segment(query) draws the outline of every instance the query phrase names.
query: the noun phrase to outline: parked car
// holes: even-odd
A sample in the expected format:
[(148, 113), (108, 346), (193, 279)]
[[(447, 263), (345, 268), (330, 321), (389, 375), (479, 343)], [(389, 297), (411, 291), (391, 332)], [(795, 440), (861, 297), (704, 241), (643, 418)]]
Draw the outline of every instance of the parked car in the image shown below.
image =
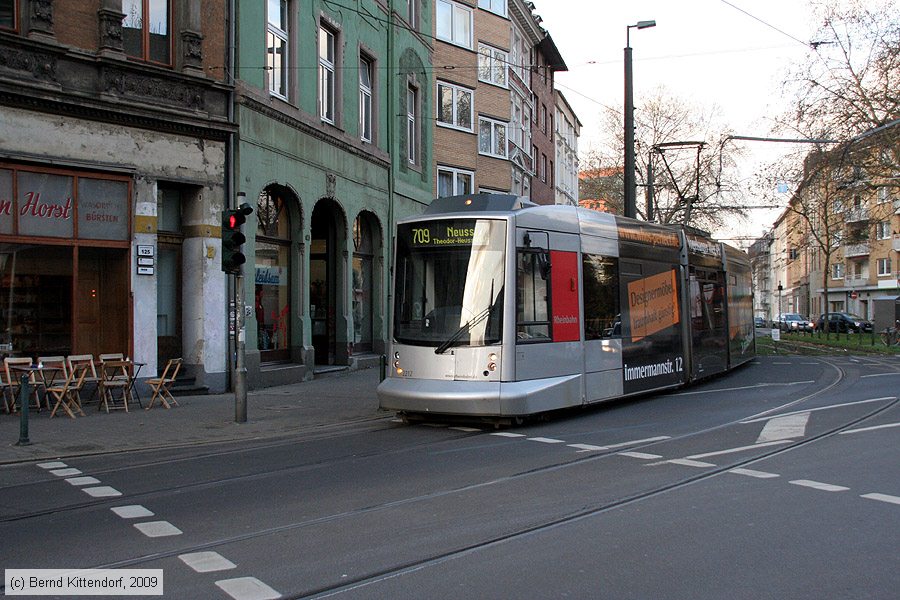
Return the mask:
[[(829, 331), (834, 332), (873, 332), (873, 324), (859, 316), (843, 312), (829, 313)], [(816, 323), (816, 330), (824, 331), (824, 315), (820, 315)]]
[(754, 319), (755, 328), (765, 328), (766, 326), (766, 320), (762, 317), (757, 316)]
[(812, 332), (814, 328), (814, 324), (797, 313), (785, 313), (780, 315), (779, 315), (777, 327), (782, 331), (789, 332)]

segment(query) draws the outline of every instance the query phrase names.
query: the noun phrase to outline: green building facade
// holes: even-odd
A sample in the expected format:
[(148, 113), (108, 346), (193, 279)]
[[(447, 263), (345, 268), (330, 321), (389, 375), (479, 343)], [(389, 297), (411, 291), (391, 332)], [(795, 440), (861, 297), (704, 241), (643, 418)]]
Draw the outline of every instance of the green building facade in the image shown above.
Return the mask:
[(355, 0), (339, 3), (314, 0), (237, 0), (235, 24), (235, 80), (234, 119), (238, 127), (234, 153), (235, 203), (248, 202), (254, 210), (246, 226), (244, 289), (247, 378), (251, 388), (311, 379), (316, 369), (359, 366), (383, 353), (388, 334), (389, 272), (393, 226), (398, 219), (421, 212), (433, 197), (432, 148), (432, 61), (430, 4), (420, 0)]

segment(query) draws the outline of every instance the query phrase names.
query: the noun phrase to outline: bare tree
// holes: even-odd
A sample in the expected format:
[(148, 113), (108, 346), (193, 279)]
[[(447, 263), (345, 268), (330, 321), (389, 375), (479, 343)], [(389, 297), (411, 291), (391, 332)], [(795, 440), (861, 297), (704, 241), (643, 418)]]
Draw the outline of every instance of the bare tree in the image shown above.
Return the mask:
[(784, 85), (787, 92), (796, 96), (795, 108), (782, 119), (781, 124), (808, 137), (847, 140), (900, 118), (900, 14), (895, 0), (815, 0), (813, 7), (821, 23), (815, 39), (811, 41), (812, 53), (788, 75)]
[[(674, 95), (661, 86), (652, 94), (637, 102), (635, 109), (636, 132), (635, 137), (637, 180), (646, 192), (650, 186), (648, 180), (648, 167), (652, 170), (653, 214), (647, 214), (647, 204), (638, 202), (637, 213), (640, 218), (668, 224), (683, 224), (706, 229), (719, 227), (734, 216), (746, 216), (742, 207), (743, 193), (738, 183), (737, 163), (739, 151), (735, 146), (722, 143), (731, 132), (718, 123), (718, 109), (700, 107)], [(586, 161), (589, 165), (622, 170), (624, 161), (624, 145), (621, 134), (623, 127), (623, 112), (612, 108), (604, 112), (606, 143), (602, 150), (592, 153)], [(624, 191), (620, 180), (617, 189), (612, 190), (613, 206), (622, 206)]]

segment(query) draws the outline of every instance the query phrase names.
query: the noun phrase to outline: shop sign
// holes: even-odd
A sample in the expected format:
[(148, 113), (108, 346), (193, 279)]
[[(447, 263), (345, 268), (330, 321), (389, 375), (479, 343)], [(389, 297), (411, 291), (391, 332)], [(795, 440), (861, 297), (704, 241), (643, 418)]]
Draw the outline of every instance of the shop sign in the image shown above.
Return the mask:
[(255, 285), (266, 285), (277, 286), (281, 285), (282, 278), (281, 277), (282, 268), (274, 266), (261, 266), (257, 265), (255, 271)]
[[(126, 181), (78, 177), (49, 173), (41, 173), (0, 169), (0, 234), (12, 235), (17, 232), (14, 224), (18, 224), (17, 235), (29, 236), (114, 240), (129, 240), (128, 222), (129, 208), (128, 185)], [(13, 202), (13, 185), (14, 175), (16, 179), (17, 199)]]

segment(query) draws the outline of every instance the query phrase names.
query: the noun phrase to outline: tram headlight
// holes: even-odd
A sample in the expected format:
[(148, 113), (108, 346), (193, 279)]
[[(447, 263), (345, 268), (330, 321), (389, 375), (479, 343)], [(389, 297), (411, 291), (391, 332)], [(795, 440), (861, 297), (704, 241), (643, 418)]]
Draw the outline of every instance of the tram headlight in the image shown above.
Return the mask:
[(394, 356), (395, 359), (400, 359), (400, 355), (399, 351), (395, 351)]
[(395, 360), (393, 364), (394, 367), (398, 369), (400, 368), (400, 362), (399, 360)]
[(487, 366), (488, 370), (492, 372), (496, 370), (497, 366), (497, 358), (498, 358), (496, 353), (492, 353), (488, 355), (489, 362)]

